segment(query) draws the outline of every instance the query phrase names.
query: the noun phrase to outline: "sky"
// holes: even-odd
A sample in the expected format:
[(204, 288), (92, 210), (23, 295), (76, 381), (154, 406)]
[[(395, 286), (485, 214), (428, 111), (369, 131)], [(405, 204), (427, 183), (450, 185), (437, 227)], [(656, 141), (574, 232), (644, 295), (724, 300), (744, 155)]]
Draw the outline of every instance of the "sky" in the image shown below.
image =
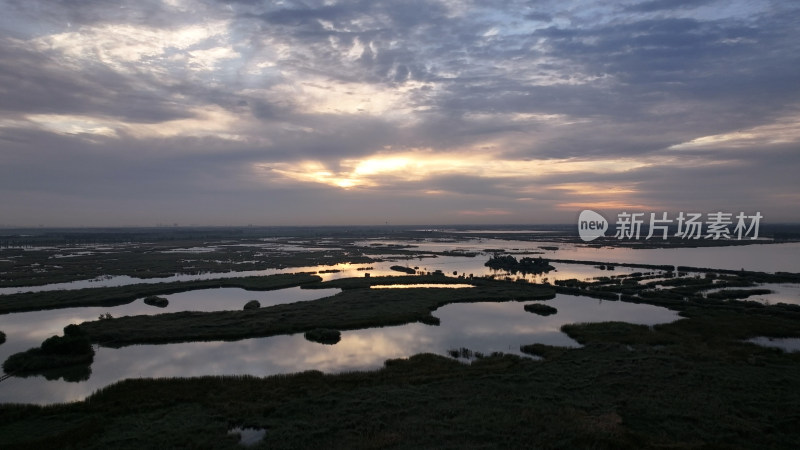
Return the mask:
[(0, 226), (302, 225), (573, 223), (584, 208), (613, 216), (619, 212), (761, 212), (764, 223), (800, 222), (800, 2), (792, 0), (591, 0), (475, 1), (459, 0), (359, 1), (151, 0), (0, 0)]

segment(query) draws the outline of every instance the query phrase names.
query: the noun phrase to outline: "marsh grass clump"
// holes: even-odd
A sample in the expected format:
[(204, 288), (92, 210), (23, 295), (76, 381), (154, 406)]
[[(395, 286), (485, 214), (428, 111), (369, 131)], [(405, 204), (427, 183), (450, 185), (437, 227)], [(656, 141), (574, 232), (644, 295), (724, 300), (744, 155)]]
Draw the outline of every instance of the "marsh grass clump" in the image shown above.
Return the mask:
[(6, 339), (6, 335), (1, 330), (0, 333), (0, 344), (2, 344), (4, 343)]
[(447, 351), (450, 356), (457, 359), (460, 358), (466, 359), (470, 359), (478, 357), (484, 357), (480, 352), (476, 353), (469, 349), (464, 347), (457, 349), (451, 349)]
[(250, 310), (259, 309), (261, 306), (259, 301), (257, 300), (250, 300), (244, 305), (243, 310)]
[(433, 326), (438, 326), (442, 323), (438, 317), (428, 314), (430, 315), (423, 317), (419, 319), (419, 323), (420, 322), (426, 325)]
[(557, 309), (551, 306), (538, 303), (534, 303), (532, 304), (528, 304), (524, 305), (524, 310), (542, 316), (548, 316), (557, 313)]
[(396, 265), (394, 265), (389, 268), (392, 270), (405, 273), (411, 275), (412, 275), (416, 274), (416, 270), (412, 268)]
[(520, 352), (545, 359), (549, 359), (559, 357), (569, 350), (569, 348), (565, 347), (552, 346), (535, 342), (534, 344), (524, 345), (520, 346)]
[(149, 296), (144, 298), (144, 303), (148, 305), (157, 307), (161, 308), (165, 308), (169, 303), (168, 299), (161, 297), (153, 295), (154, 296)]
[(64, 328), (64, 336), (53, 336), (45, 340), (39, 348), (34, 348), (11, 355), (3, 364), (3, 368), (6, 373), (25, 374), (36, 373), (69, 366), (86, 365), (93, 363), (94, 350), (88, 337), (78, 326), (73, 324)]
[(341, 333), (337, 330), (328, 329), (320, 328), (316, 328), (318, 329), (311, 330), (304, 333), (305, 338), (310, 341), (328, 345), (333, 345), (339, 342), (341, 338)]
[(768, 289), (724, 289), (720, 291), (707, 294), (707, 298), (712, 299), (742, 299), (757, 295), (766, 295), (772, 293), (772, 291)]

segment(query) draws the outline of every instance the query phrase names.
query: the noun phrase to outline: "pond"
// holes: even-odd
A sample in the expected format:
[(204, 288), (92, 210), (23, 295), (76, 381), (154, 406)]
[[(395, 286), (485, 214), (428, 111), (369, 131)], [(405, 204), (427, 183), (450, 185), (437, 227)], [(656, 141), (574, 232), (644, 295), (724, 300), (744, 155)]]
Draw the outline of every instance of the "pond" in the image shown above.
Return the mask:
[[(334, 345), (323, 345), (306, 340), (302, 334), (286, 335), (226, 342), (196, 342), (160, 345), (138, 345), (117, 349), (101, 348), (97, 351), (89, 379), (81, 382), (49, 381), (40, 376), (25, 378), (12, 377), (0, 383), (0, 402), (20, 402), (45, 404), (83, 399), (97, 389), (126, 378), (249, 374), (259, 376), (315, 370), (331, 373), (356, 370), (371, 370), (381, 367), (386, 359), (407, 357), (418, 353), (431, 352), (446, 355), (448, 350), (464, 347), (487, 354), (498, 352), (518, 354), (520, 345), (535, 343), (573, 347), (579, 345), (559, 330), (562, 324), (616, 320), (649, 325), (674, 321), (679, 317), (674, 311), (650, 305), (608, 301), (558, 294), (556, 298), (542, 303), (558, 308), (556, 314), (544, 317), (524, 311), (524, 302), (484, 302), (445, 305), (433, 312), (442, 322), (438, 327), (415, 323), (398, 326), (343, 331), (340, 342)], [(35, 328), (39, 324), (28, 322), (28, 328)]]

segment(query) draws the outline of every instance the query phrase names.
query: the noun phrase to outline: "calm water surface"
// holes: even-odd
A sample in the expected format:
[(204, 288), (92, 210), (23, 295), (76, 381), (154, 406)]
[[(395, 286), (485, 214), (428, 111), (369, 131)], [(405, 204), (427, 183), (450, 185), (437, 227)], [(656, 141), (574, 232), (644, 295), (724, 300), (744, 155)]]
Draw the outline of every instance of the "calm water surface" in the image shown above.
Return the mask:
[[(88, 307), (26, 312), (0, 315), (0, 328), (7, 336), (6, 342), (0, 346), (0, 363), (12, 354), (38, 346), (47, 338), (54, 335), (62, 335), (65, 326), (73, 323), (77, 324), (98, 319), (99, 315), (108, 313), (115, 317), (158, 314), (167, 312), (240, 310), (248, 300), (258, 300), (262, 307), (321, 298), (333, 295), (341, 291), (336, 289), (307, 290), (296, 287), (270, 291), (248, 291), (238, 288), (221, 288), (191, 291), (162, 296), (169, 300), (169, 306), (162, 308), (146, 305), (140, 298), (129, 304), (113, 307)], [(1, 392), (5, 383), (0, 383)]]
[(340, 342), (332, 346), (309, 342), (300, 334), (226, 342), (197, 342), (176, 344), (128, 346), (120, 349), (100, 348), (96, 354), (89, 380), (81, 382), (49, 381), (40, 376), (25, 378), (12, 377), (0, 383), (0, 402), (50, 403), (81, 400), (98, 388), (126, 378), (250, 374), (260, 376), (309, 370), (318, 370), (329, 373), (353, 370), (368, 370), (381, 367), (386, 359), (406, 357), (423, 352), (446, 354), (447, 350), (464, 347), (488, 354), (495, 351), (518, 354), (520, 345), (535, 343), (573, 347), (579, 345), (559, 330), (562, 325), (568, 323), (613, 320), (644, 324), (668, 323), (679, 318), (675, 312), (657, 306), (598, 300), (561, 294), (545, 303), (558, 308), (558, 313), (545, 317), (523, 311), (524, 302), (488, 302), (447, 305), (433, 312), (441, 321), (441, 326), (430, 326), (418, 323), (389, 327), (344, 331)]
[(781, 338), (759, 337), (758, 337), (747, 340), (749, 342), (766, 347), (778, 348), (788, 352), (800, 352), (800, 338)]

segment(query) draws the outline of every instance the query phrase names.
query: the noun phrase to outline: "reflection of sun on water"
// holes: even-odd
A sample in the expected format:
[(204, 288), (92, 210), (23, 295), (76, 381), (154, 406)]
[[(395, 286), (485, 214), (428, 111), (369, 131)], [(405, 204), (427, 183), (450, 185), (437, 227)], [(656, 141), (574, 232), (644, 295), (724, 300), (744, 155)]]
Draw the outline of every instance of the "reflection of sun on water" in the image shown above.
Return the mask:
[(454, 289), (467, 288), (471, 288), (475, 286), (466, 284), (395, 284), (391, 285), (374, 285), (369, 288), (376, 289), (399, 289), (422, 288), (449, 288)]

